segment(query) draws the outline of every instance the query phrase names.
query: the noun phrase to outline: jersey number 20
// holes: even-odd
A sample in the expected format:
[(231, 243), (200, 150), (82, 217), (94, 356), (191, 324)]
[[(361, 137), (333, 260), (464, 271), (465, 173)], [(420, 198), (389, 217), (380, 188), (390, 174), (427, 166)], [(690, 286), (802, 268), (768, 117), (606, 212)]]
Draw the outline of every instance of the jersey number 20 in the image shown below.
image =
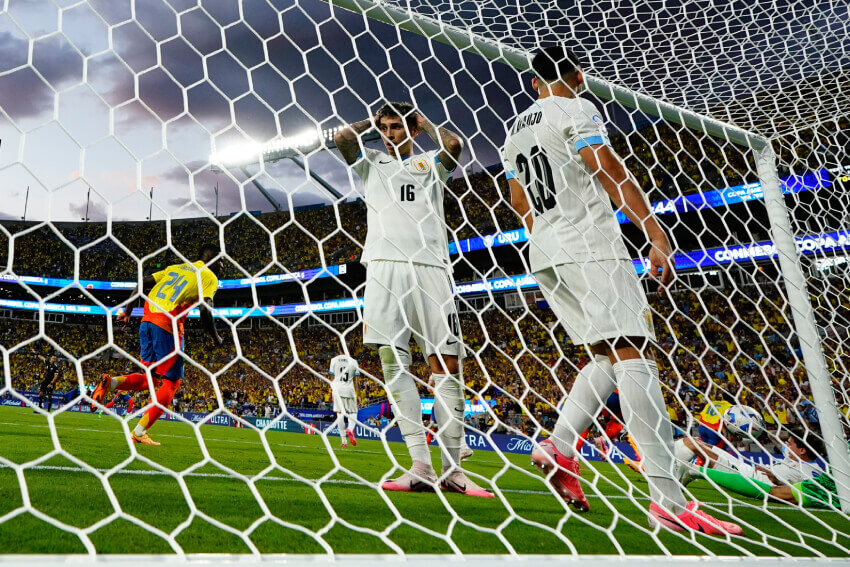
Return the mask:
[(555, 187), (553, 173), (548, 158), (543, 150), (538, 146), (532, 146), (530, 159), (520, 153), (516, 158), (516, 166), (520, 174), (524, 176), (524, 185), (529, 192), (534, 209), (540, 215), (555, 207), (556, 202), (555, 195)]

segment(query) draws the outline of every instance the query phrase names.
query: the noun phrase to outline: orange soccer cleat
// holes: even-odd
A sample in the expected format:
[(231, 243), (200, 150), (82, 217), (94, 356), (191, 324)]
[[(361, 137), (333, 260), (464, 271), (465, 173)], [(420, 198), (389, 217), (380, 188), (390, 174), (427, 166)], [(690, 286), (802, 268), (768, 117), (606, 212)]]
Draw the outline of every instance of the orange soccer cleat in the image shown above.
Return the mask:
[(135, 433), (131, 433), (131, 438), (134, 443), (156, 446), (162, 445), (158, 442), (153, 441), (148, 433), (138, 437)]
[[(106, 396), (109, 392), (109, 386), (111, 378), (109, 374), (103, 374), (94, 391), (92, 394), (92, 399), (99, 404), (103, 405)], [(91, 410), (93, 413), (96, 409), (94, 402), (91, 406)]]

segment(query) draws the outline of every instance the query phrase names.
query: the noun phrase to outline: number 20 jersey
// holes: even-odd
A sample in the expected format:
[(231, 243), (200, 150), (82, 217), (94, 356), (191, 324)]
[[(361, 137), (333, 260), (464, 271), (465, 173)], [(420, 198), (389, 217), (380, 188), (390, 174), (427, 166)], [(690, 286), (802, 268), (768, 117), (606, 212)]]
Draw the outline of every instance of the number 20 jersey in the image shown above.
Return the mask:
[(447, 231), (444, 210), (444, 184), (450, 173), (436, 157), (437, 151), (414, 155), (402, 160), (378, 150), (367, 149), (352, 168), (362, 180), (367, 210), (367, 235), (361, 261), (365, 266), (371, 260), (410, 261), (421, 264), (449, 267)]
[(595, 260), (630, 260), (610, 199), (601, 184), (579, 154), (579, 150), (589, 146), (610, 145), (603, 119), (593, 104), (585, 99), (550, 96), (539, 100), (517, 117), (509, 132), (503, 151), (505, 170), (508, 179), (515, 178), (525, 190), (534, 219), (530, 243), (529, 257), (532, 273), (557, 265)]

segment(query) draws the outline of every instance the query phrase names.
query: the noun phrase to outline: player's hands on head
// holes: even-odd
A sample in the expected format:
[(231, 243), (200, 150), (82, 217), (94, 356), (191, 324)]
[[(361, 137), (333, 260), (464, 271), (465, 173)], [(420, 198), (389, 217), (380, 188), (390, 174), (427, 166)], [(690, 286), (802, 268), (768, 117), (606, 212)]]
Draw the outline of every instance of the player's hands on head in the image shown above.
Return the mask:
[(660, 290), (666, 288), (675, 280), (675, 263), (671, 245), (669, 240), (665, 234), (652, 239), (648, 258), (649, 260), (649, 267), (648, 274), (650, 278), (658, 282)]

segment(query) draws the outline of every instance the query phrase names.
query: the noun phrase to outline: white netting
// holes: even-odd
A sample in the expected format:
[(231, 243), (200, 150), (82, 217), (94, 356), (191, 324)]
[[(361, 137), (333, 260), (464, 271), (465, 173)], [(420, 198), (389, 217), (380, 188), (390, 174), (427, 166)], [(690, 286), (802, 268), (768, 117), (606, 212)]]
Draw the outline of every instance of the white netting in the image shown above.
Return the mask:
[[(575, 514), (527, 463), (533, 440), (550, 432), (586, 353), (570, 342), (530, 276), (522, 256), (527, 239), (513, 210), (498, 153), (512, 118), (532, 102), (527, 74), (463, 50), (321, 2), (8, 2), (0, 14), (0, 169), (3, 200), (0, 246), (0, 334), (4, 371), (0, 428), (0, 540), (8, 553), (524, 553), (848, 556), (850, 524), (833, 506), (820, 509), (737, 495), (701, 479), (686, 488), (712, 512), (742, 523), (745, 537), (678, 535), (647, 527), (648, 488), (641, 476), (620, 465), (629, 443), (606, 414), (592, 433), (618, 443), (605, 464), (587, 443), (582, 476), (592, 507), (586, 515)], [(846, 412), (847, 223), (850, 128), (847, 68), (847, 6), (812, 3), (733, 5), (668, 0), (638, 4), (599, 3), (511, 5), (505, 2), (391, 2), (420, 28), (422, 15), (512, 48), (531, 50), (556, 38), (581, 49), (592, 75), (768, 138), (774, 149), (833, 385)], [(673, 241), (681, 273), (675, 290), (664, 296), (647, 285), (658, 341), (663, 392), (679, 432), (695, 435), (704, 406), (722, 399), (756, 408), (776, 435), (800, 425), (814, 439), (812, 390), (784, 285), (754, 149), (589, 95), (603, 112), (616, 149), (649, 197)], [(446, 221), (465, 352), (466, 440), (476, 453), (463, 466), (496, 497), (486, 500), (451, 494), (394, 494), (378, 488), (411, 464), (388, 406), (379, 356), (363, 346), (361, 306), (366, 272), (358, 263), (368, 229), (360, 182), (332, 146), (333, 128), (367, 118), (387, 101), (409, 100), (433, 122), (458, 132), (466, 147), (445, 194)], [(215, 298), (223, 347), (213, 347), (194, 317), (187, 324), (184, 377), (173, 403), (150, 433), (162, 446), (134, 446), (129, 435), (149, 406), (150, 392), (119, 398), (100, 418), (87, 410), (99, 376), (145, 372), (139, 360), (138, 318), (125, 330), (112, 316), (141, 278), (172, 264), (196, 260), (198, 246), (210, 242), (222, 246), (223, 283)], [(343, 345), (359, 363), (360, 425), (358, 446), (341, 450), (332, 418), (328, 363)], [(622, 225), (633, 258), (646, 254), (643, 235), (631, 224)], [(412, 370), (427, 401), (429, 369), (415, 346)], [(776, 454), (775, 443), (729, 438), (740, 450)], [(56, 384), (39, 393), (51, 353), (59, 356)], [(58, 413), (40, 409), (46, 394), (58, 398)], [(423, 134), (420, 149), (435, 147)]]

